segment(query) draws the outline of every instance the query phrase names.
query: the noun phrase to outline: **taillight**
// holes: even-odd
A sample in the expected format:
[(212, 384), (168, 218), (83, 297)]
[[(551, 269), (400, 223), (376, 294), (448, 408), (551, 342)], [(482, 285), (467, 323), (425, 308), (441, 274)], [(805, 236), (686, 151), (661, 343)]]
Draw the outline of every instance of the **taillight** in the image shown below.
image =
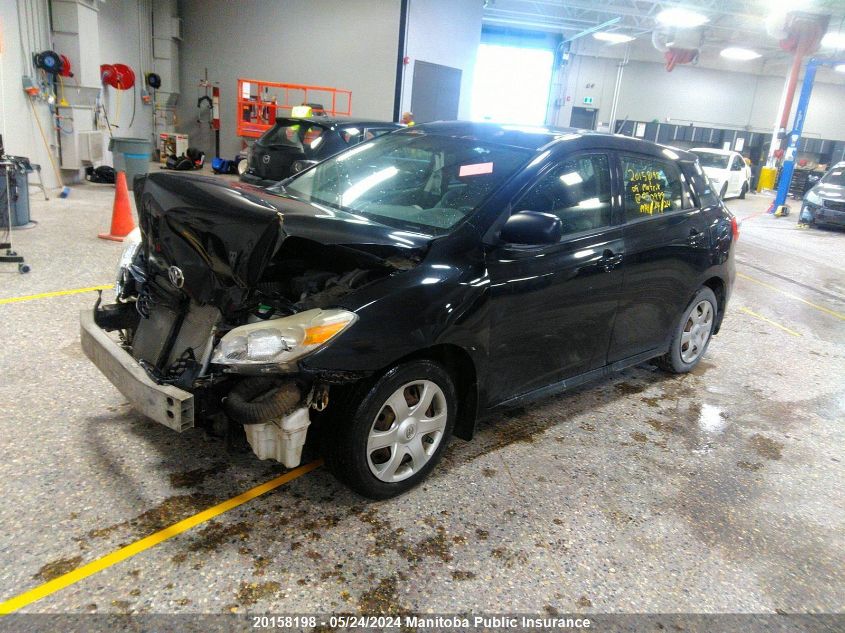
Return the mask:
[(731, 217), (731, 225), (732, 231), (733, 241), (737, 241), (739, 237), (739, 224), (736, 217)]

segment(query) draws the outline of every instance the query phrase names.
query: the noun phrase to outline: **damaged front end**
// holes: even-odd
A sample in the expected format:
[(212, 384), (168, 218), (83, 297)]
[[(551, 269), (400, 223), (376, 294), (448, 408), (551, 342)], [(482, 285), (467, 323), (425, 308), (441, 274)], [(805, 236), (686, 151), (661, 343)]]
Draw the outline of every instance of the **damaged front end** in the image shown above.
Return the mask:
[(116, 302), (82, 314), (82, 346), (88, 356), (141, 413), (178, 431), (201, 425), (213, 430), (232, 424), (243, 426), (252, 449), (262, 459), (273, 458), (290, 467), (298, 465), (310, 420), (309, 409), (323, 410), (329, 403), (331, 385), (361, 377), (357, 374), (301, 372), (298, 361), (336, 340), (359, 319), (353, 309), (340, 304), (355, 291), (417, 265), (426, 245), (423, 240), (397, 245), (380, 229), (350, 244), (338, 218), (299, 202), (270, 196), (249, 187), (228, 187), (213, 179), (181, 177), (163, 173), (151, 175), (135, 184), (140, 229), (127, 239), (116, 282)]

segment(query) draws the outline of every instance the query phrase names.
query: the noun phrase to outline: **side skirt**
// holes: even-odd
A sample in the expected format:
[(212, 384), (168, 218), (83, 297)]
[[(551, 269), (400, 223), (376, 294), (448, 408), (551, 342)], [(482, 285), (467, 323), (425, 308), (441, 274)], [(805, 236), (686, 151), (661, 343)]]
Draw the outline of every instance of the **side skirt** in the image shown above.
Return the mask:
[(655, 349), (626, 358), (600, 368), (583, 373), (511, 398), (495, 405), (487, 410), (482, 417), (486, 418), (502, 410), (515, 407), (560, 393), (581, 385), (618, 372), (629, 367), (636, 365), (667, 353), (669, 349), (669, 345)]

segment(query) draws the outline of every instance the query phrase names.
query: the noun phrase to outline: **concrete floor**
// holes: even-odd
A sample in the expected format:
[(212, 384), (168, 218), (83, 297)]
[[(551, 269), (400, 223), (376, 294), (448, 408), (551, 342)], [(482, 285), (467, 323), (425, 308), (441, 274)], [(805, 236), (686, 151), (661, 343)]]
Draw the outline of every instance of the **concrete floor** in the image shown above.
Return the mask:
[[(795, 215), (778, 220), (763, 214), (772, 199), (760, 195), (728, 204), (743, 221), (737, 257), (740, 274), (722, 331), (695, 373), (677, 378), (645, 365), (486, 423), (473, 443), (454, 440), (443, 463), (426, 484), (397, 499), (373, 504), (351, 494), (321, 468), (192, 530), (29, 605), (24, 612), (129, 613), (317, 612), (356, 611), (592, 613), (623, 612), (841, 612), (845, 607), (845, 385), (845, 231), (798, 230)], [(284, 469), (246, 454), (230, 456), (222, 443), (194, 430), (180, 435), (138, 416), (79, 350), (78, 311), (94, 304), (93, 292), (0, 304), (0, 433), (4, 448), (0, 468), (0, 599), (7, 599), (277, 475)], [(14, 232), (14, 245), (34, 268), (27, 276), (0, 264), (0, 299), (112, 283), (120, 245), (95, 238), (108, 224), (114, 188), (89, 184), (74, 188), (68, 199), (45, 202), (32, 190), (34, 229)]]

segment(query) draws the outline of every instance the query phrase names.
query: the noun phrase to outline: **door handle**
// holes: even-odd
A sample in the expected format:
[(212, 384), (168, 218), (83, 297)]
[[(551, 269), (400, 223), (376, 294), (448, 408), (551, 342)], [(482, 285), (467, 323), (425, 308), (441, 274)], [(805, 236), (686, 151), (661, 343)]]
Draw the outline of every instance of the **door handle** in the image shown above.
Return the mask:
[(609, 249), (605, 249), (601, 258), (597, 261), (604, 272), (610, 272), (623, 261), (624, 253), (615, 253)]
[(687, 241), (689, 245), (694, 246), (699, 246), (703, 243), (704, 239), (704, 233), (694, 228), (691, 228), (689, 234)]

